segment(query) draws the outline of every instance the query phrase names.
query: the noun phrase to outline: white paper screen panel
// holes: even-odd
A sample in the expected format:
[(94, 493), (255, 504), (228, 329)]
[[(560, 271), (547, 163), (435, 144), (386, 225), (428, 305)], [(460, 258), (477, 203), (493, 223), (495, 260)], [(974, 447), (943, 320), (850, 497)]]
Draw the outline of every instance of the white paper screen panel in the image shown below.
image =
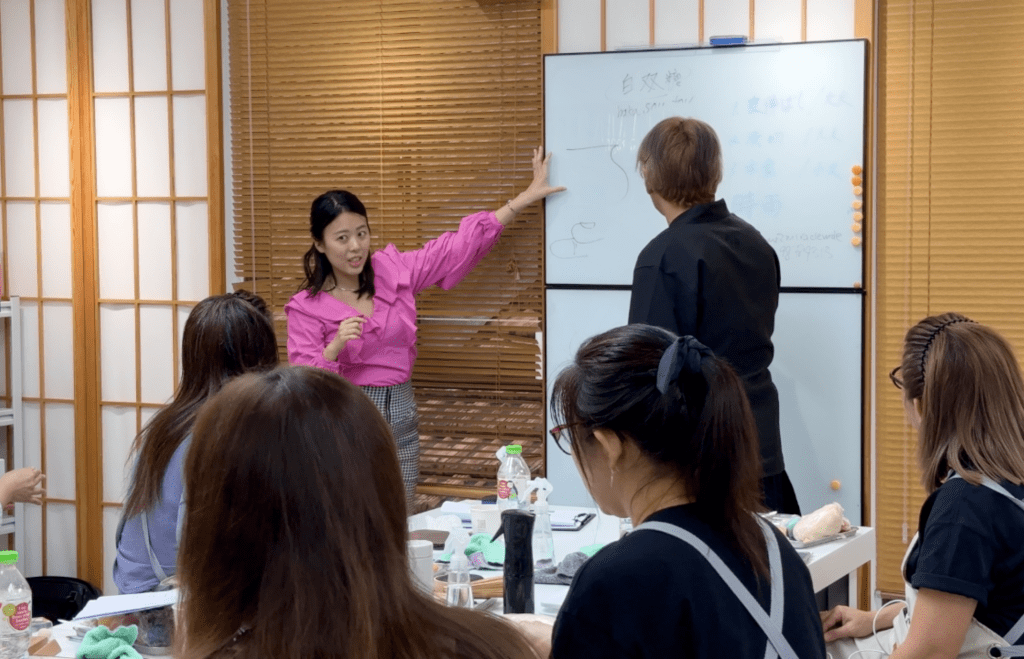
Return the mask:
[(135, 249), (133, 227), (133, 209), (131, 204), (98, 203), (97, 207), (98, 261), (99, 290), (101, 298), (107, 300), (116, 299), (121, 300), (135, 298), (134, 262), (133, 257)]
[(52, 399), (74, 400), (73, 347), (74, 329), (72, 307), (69, 302), (53, 302), (43, 301), (42, 306), (43, 328), (45, 398)]
[(170, 150), (168, 104), (166, 97), (144, 97), (140, 96), (135, 98), (135, 146), (137, 194), (141, 197), (165, 197), (171, 195), (170, 172)]
[(650, 46), (650, 24), (649, 3), (641, 3), (634, 0), (606, 0), (606, 44), (607, 50), (617, 50), (625, 48), (636, 48)]
[(65, 0), (34, 0), (34, 12), (36, 36), (36, 78), (37, 92), (44, 94), (67, 94), (67, 68), (66, 39), (57, 37), (65, 34)]
[(597, 51), (601, 49), (601, 5), (600, 0), (558, 0), (558, 47), (560, 52), (572, 53)]
[[(103, 146), (96, 149), (96, 188), (98, 197), (131, 197), (133, 193), (132, 181), (131, 120), (129, 102), (128, 98), (103, 98), (95, 98), (95, 134), (96, 144)], [(163, 152), (167, 153), (166, 141)]]
[(46, 570), (49, 575), (74, 575), (78, 573), (77, 559), (76, 518), (75, 505), (70, 504), (51, 503), (47, 505), (46, 530)]
[(34, 126), (32, 101), (21, 99), (10, 99), (3, 102), (4, 156), (6, 195), (10, 197), (34, 197), (36, 193), (34, 174), (36, 166), (34, 142), (35, 131)]
[(42, 506), (27, 505), (23, 506), (25, 516), (25, 537), (34, 540), (25, 543), (26, 555), (24, 561), (20, 561), (19, 569), (24, 569), (26, 577), (43, 575), (43, 561), (42, 557), (43, 551), (42, 540)]
[[(46, 485), (48, 497), (71, 500), (76, 498), (74, 410), (72, 403), (58, 403), (48, 402), (43, 406), (45, 421)], [(70, 533), (74, 533), (74, 523)]]
[(27, 202), (8, 202), (6, 206), (7, 214), (7, 233), (6, 237), (10, 294), (30, 298), (38, 296), (37, 248), (36, 216), (35, 204)]
[(133, 306), (100, 304), (101, 379), (101, 397), (103, 401), (129, 402), (137, 400), (135, 359), (136, 349), (136, 314)]
[(163, 404), (169, 401), (173, 393), (175, 376), (173, 358), (174, 329), (172, 308), (168, 306), (156, 306), (144, 305), (139, 308), (140, 340), (139, 355), (140, 359), (141, 393), (140, 402), (156, 404)]
[(39, 196), (67, 198), (70, 193), (70, 161), (68, 119), (68, 104), (66, 99), (39, 99), (37, 103), (39, 176)]
[(208, 205), (204, 202), (178, 202), (176, 206), (176, 236), (177, 262), (175, 270), (177, 277), (177, 295), (179, 300), (200, 301), (210, 294)]
[(167, 82), (167, 50), (164, 0), (131, 0), (133, 85), (135, 91), (166, 91), (168, 87)]
[(137, 409), (133, 406), (103, 405), (101, 412), (103, 463), (103, 501), (107, 503), (121, 503), (126, 493), (130, 469), (127, 461), (133, 441), (137, 431)]
[(802, 36), (802, 0), (758, 0), (755, 4), (755, 19), (754, 36), (755, 40), (774, 40), (782, 42), (791, 42), (800, 41)]
[(197, 35), (201, 32), (199, 28), (204, 25), (204, 13), (203, 0), (174, 0), (170, 2), (171, 26), (172, 86), (174, 90), (192, 90), (205, 89), (205, 49), (198, 46)]
[(24, 0), (1, 0), (0, 5), (0, 59), (2, 59), (3, 90), (5, 94), (32, 94), (31, 30), (30, 5)]
[[(861, 381), (862, 345), (860, 335), (862, 307), (861, 295), (846, 293), (783, 293), (780, 300), (773, 340), (777, 351), (771, 369), (780, 397), (780, 422), (787, 469), (804, 512), (833, 501), (839, 501), (856, 524), (861, 517)], [(601, 332), (628, 322), (629, 290), (581, 290), (547, 289), (546, 298), (545, 369), (548, 395), (559, 372), (569, 364), (582, 341)], [(555, 487), (550, 500), (558, 504), (593, 505), (573, 462), (548, 437), (547, 452), (547, 475)], [(832, 480), (840, 481), (840, 491), (830, 489)], [(549, 413), (548, 426), (554, 425)]]
[(807, 0), (807, 40), (849, 39), (854, 37), (855, 11), (855, 5), (854, 0)]
[[(40, 353), (40, 332), (38, 303), (22, 299), (21, 303), (22, 317), (22, 377), (23, 398), (41, 398), (40, 381), (41, 370)], [(30, 440), (26, 434), (26, 444)]]
[(750, 0), (706, 0), (704, 4), (704, 26), (705, 42), (712, 36), (737, 35), (744, 35), (749, 36), (750, 30)]
[(203, 197), (207, 195), (207, 167), (206, 112), (205, 97), (198, 95), (175, 95), (173, 99), (174, 127), (174, 160), (175, 192), (177, 196)]
[(139, 298), (145, 300), (172, 300), (172, 253), (171, 209), (169, 202), (153, 203), (144, 203), (140, 202), (137, 209), (138, 223), (139, 277)]
[(699, 0), (656, 0), (655, 5), (654, 27), (655, 31), (655, 46), (681, 46), (698, 44), (700, 35), (699, 16)]
[[(129, 92), (129, 86), (127, 8), (125, 0), (91, 0), (92, 15), (93, 76), (95, 93)], [(104, 143), (97, 139), (97, 144)]]
[(103, 542), (104, 560), (106, 568), (104, 572), (104, 582), (102, 586), (104, 594), (109, 595), (119, 594), (119, 590), (113, 580), (113, 563), (117, 556), (116, 547), (116, 533), (121, 514), (121, 507), (104, 507), (103, 512)]
[(783, 286), (850, 287), (863, 280), (863, 251), (851, 244), (852, 201), (851, 167), (864, 161), (864, 86), (866, 41), (850, 41), (727, 48), (704, 48), (545, 56), (545, 145), (553, 154), (551, 181), (570, 190), (546, 202), (546, 281), (559, 284), (630, 284), (635, 257), (650, 238), (665, 228), (665, 219), (654, 210), (635, 165), (637, 147), (650, 128), (665, 117), (684, 115), (704, 119), (716, 129), (722, 141), (725, 177), (717, 192), (733, 211), (759, 229), (780, 254)]
[[(40, 225), (45, 228), (46, 267), (41, 269), (43, 296), (53, 298), (72, 298), (72, 288), (71, 263), (72, 258), (71, 243), (71, 221), (70, 204), (65, 202), (41, 202), (39, 208)], [(32, 257), (32, 267), (35, 268), (35, 259)], [(34, 248), (30, 256), (36, 255)], [(72, 361), (69, 354), (68, 361)]]

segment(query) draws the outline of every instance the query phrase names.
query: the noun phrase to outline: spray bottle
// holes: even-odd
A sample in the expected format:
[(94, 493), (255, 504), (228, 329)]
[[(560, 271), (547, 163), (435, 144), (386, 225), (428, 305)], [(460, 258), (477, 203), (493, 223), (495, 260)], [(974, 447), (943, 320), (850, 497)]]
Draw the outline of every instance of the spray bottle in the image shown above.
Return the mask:
[(532, 544), (536, 570), (554, 566), (554, 547), (550, 516), (550, 511), (547, 497), (554, 488), (546, 478), (541, 477), (531, 481), (529, 490), (538, 492), (534, 506), (535, 520)]
[(446, 602), (448, 606), (472, 608), (474, 603), (470, 579), (469, 562), (465, 552), (470, 540), (468, 533), (462, 528), (454, 530), (451, 558), (447, 580)]

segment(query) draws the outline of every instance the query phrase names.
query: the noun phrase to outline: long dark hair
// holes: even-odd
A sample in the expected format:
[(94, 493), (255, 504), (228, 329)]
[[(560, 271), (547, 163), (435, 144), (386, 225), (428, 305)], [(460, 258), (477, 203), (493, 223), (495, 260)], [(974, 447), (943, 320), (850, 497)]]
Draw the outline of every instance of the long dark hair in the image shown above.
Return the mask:
[(920, 402), (919, 455), (923, 484), (928, 492), (938, 489), (951, 468), (971, 484), (980, 484), (982, 475), (1024, 486), (1024, 380), (1012, 347), (998, 332), (959, 313), (947, 313), (925, 318), (909, 329), (905, 338), (903, 358), (899, 369), (906, 399)]
[(157, 412), (135, 438), (132, 449), (136, 464), (124, 510), (127, 517), (152, 508), (159, 500), (165, 472), (174, 453), (191, 430), (198, 409), (207, 397), (217, 392), (229, 378), (255, 368), (277, 366), (278, 354), (274, 330), (265, 302), (259, 296), (247, 291), (208, 297), (194, 307), (185, 323), (181, 349), (182, 369), (181, 379), (171, 402)]
[(632, 441), (652, 463), (679, 478), (687, 494), (694, 498), (694, 510), (703, 521), (721, 533), (728, 543), (762, 575), (767, 575), (766, 544), (752, 513), (761, 509), (760, 475), (761, 470), (757, 431), (742, 383), (728, 363), (705, 350), (694, 373), (685, 369), (674, 379), (669, 380), (664, 394), (657, 389), (658, 366), (665, 352), (678, 339), (672, 332), (652, 326), (635, 324), (609, 330), (588, 340), (579, 349), (572, 364), (560, 373), (555, 383), (551, 404), (552, 417), (568, 426), (574, 451), (586, 451), (596, 428), (615, 432), (625, 441)]
[(240, 629), (247, 629), (238, 642), (243, 656), (314, 659), (327, 657), (468, 658), (532, 657), (532, 652), (515, 630), (492, 616), (467, 610), (446, 608), (413, 584), (407, 563), (407, 526), (404, 488), (390, 427), (361, 389), (326, 370), (296, 366), (240, 376), (207, 402), (199, 413), (184, 472), (188, 503), (178, 564), (184, 631), (176, 657), (199, 659), (218, 653)]
[[(367, 228), (369, 229), (368, 215), (365, 206), (354, 194), (344, 190), (334, 190), (323, 193), (311, 203), (310, 220), (310, 233), (315, 242), (323, 242), (325, 228), (343, 212), (351, 212), (367, 218)], [(332, 275), (333, 269), (326, 255), (317, 250), (315, 244), (304, 254), (303, 261), (305, 278), (299, 290), (306, 290), (311, 297), (321, 291), (328, 277)], [(369, 254), (358, 279), (357, 297), (366, 296), (373, 298), (375, 291), (372, 259)]]

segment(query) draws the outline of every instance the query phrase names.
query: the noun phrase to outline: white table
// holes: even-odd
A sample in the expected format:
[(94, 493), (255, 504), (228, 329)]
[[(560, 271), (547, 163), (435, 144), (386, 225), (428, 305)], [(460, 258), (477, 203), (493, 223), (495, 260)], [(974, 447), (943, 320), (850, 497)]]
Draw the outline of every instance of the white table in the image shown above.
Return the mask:
[[(857, 569), (868, 563), (874, 564), (876, 552), (876, 538), (874, 528), (860, 527), (855, 536), (799, 550), (811, 554), (807, 562), (815, 592), (825, 591), (836, 584), (846, 581), (849, 605), (857, 607)], [(598, 515), (579, 531), (553, 531), (555, 558), (556, 562), (562, 560), (568, 554), (593, 544), (606, 544), (619, 538), (620, 518), (594, 511)], [(535, 613), (556, 615), (567, 593), (568, 586), (537, 584), (535, 588)], [(428, 518), (442, 515), (441, 511), (435, 509), (410, 517), (410, 529), (426, 527)], [(572, 508), (552, 505), (552, 510)], [(486, 576), (494, 576), (494, 571), (482, 572)]]

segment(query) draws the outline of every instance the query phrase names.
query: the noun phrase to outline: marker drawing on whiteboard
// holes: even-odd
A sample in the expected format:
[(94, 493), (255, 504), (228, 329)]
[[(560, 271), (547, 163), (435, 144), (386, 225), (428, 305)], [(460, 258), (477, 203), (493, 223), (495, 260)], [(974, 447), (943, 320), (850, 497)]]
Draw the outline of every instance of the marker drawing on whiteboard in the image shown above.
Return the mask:
[(566, 151), (577, 151), (609, 148), (608, 155), (611, 161), (622, 173), (625, 184), (625, 191), (620, 199), (625, 199), (629, 191), (629, 174), (615, 159), (615, 153), (624, 146), (620, 143), (615, 143), (611, 144), (606, 144), (583, 147), (567, 148)]
[(593, 230), (596, 226), (596, 221), (576, 222), (570, 230), (570, 237), (553, 241), (550, 246), (552, 255), (560, 259), (584, 258), (589, 254), (581, 247), (603, 240), (599, 237), (587, 237), (586, 232)]

